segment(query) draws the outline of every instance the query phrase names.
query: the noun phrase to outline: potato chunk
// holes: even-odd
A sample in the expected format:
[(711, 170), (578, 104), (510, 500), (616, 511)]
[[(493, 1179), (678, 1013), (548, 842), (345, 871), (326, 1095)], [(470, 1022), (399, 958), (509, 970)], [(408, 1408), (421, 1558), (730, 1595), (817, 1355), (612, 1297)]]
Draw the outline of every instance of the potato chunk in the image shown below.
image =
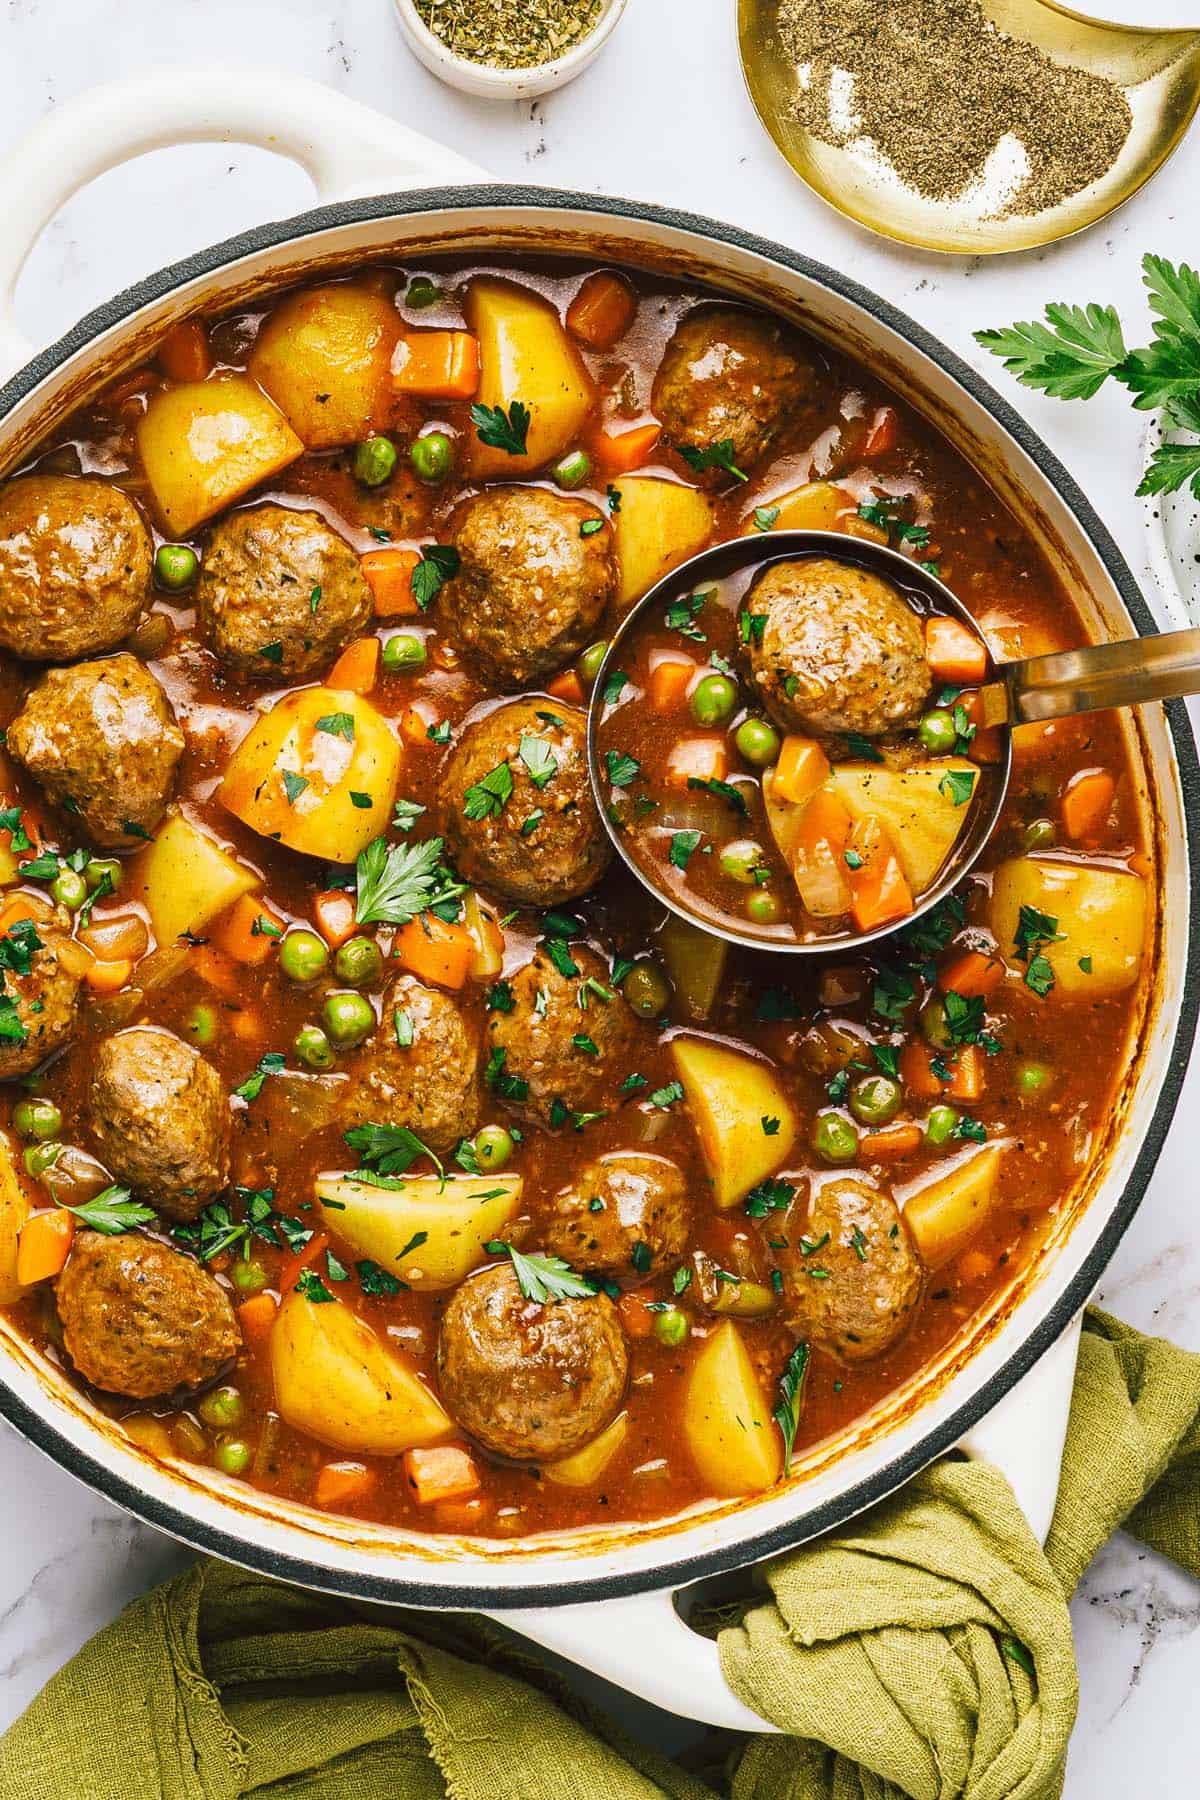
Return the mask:
[(966, 1247), (981, 1228), (993, 1208), (1004, 1145), (994, 1144), (964, 1154), (944, 1173), (896, 1196), (903, 1201), (903, 1214), (925, 1267), (937, 1270)]
[(794, 1107), (773, 1066), (714, 1041), (680, 1036), (672, 1041), (671, 1049), (713, 1187), (713, 1197), (718, 1208), (729, 1208), (786, 1161), (797, 1135)]
[(976, 766), (962, 757), (948, 757), (900, 768), (868, 763), (842, 763), (834, 769), (827, 786), (841, 801), (856, 822), (873, 814), (888, 831), (913, 894), (918, 896), (934, 883), (969, 817), (974, 784), (968, 789), (967, 776), (979, 777)]
[(328, 1227), (360, 1254), (375, 1261), (414, 1290), (446, 1290), (457, 1286), (471, 1271), (487, 1260), (486, 1243), (503, 1235), (505, 1227), (518, 1209), (523, 1183), (519, 1175), (475, 1176), (460, 1174), (411, 1178), (398, 1188), (382, 1189), (342, 1173), (318, 1176), (316, 1188), (318, 1207), (324, 1206)]
[(1018, 960), (1015, 948), (1022, 906), (1032, 907), (1056, 920), (1062, 940), (1037, 946), (1053, 968), (1055, 979), (1050, 995), (1093, 1000), (1125, 990), (1137, 980), (1147, 937), (1147, 884), (1141, 877), (1121, 869), (1036, 857), (1017, 857), (1002, 864), (993, 878), (989, 922), (1004, 957)]
[(755, 522), (755, 512), (768, 512), (777, 508), (777, 515), (771, 523), (770, 530), (837, 530), (840, 517), (855, 510), (855, 498), (849, 491), (827, 481), (814, 481), (805, 484), (755, 508), (743, 521), (743, 531), (748, 532), (759, 530)]
[(262, 883), (256, 871), (243, 864), (183, 814), (176, 814), (165, 822), (150, 845), (135, 861), (132, 871), (134, 892), (146, 905), (159, 947), (171, 945), (187, 931), (196, 934), (243, 895), (255, 891)]
[(576, 1488), (592, 1487), (602, 1476), (625, 1442), (629, 1427), (629, 1413), (623, 1409), (599, 1436), (570, 1455), (557, 1461), (543, 1465), (543, 1473), (546, 1479), (558, 1485)]
[(337, 862), (349, 862), (388, 826), (401, 762), (400, 746), (384, 719), (364, 697), (348, 691), (318, 687), (287, 694), (253, 724), (231, 757), (217, 794), (226, 808), (252, 829), (299, 852)]
[(17, 1176), (14, 1162), (15, 1150), (8, 1137), (0, 1133), (0, 1306), (12, 1305), (24, 1291), (16, 1278), (19, 1233), (29, 1214), (30, 1204)]
[(274, 402), (247, 375), (227, 374), (214, 379), (168, 387), (152, 395), (137, 431), (138, 448), (155, 506), (170, 531), (183, 536), (256, 485), (281, 471), (301, 455), (305, 446)]
[(683, 1404), (683, 1432), (698, 1473), (715, 1494), (731, 1497), (765, 1490), (779, 1479), (782, 1469), (782, 1442), (740, 1332), (732, 1320), (724, 1321), (713, 1331), (698, 1353), (689, 1376)]
[(707, 542), (714, 526), (710, 501), (699, 490), (651, 476), (626, 477), (612, 485), (620, 496), (620, 506), (613, 519), (620, 569), (617, 603), (625, 608), (643, 595), (673, 567), (699, 551)]
[(287, 1423), (338, 1449), (365, 1454), (392, 1455), (434, 1442), (453, 1431), (452, 1421), (406, 1360), (385, 1345), (365, 1323), (340, 1302), (313, 1303), (296, 1290), (283, 1301), (272, 1329), (270, 1347), (276, 1406)]
[(481, 367), (477, 404), (508, 411), (516, 400), (530, 411), (526, 455), (517, 456), (482, 443), (474, 434), (469, 442), (468, 467), (475, 477), (522, 479), (571, 447), (592, 407), (595, 390), (555, 311), (540, 295), (512, 283), (483, 277), (470, 283), (464, 309), (468, 323), (478, 340)]
[(277, 404), (308, 449), (327, 449), (355, 443), (388, 425), (391, 407), (390, 362), (401, 329), (397, 309), (384, 295), (352, 283), (332, 283), (293, 294), (272, 313), (258, 336), (248, 370)]

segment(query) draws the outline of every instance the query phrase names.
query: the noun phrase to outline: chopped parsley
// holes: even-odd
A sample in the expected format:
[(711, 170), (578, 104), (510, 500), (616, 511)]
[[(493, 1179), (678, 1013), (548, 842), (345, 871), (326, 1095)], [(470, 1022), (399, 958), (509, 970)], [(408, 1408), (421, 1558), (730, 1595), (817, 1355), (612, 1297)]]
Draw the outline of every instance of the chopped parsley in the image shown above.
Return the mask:
[(712, 589), (682, 597), (671, 603), (664, 615), (665, 626), (692, 641), (705, 644), (707, 637), (696, 624), (697, 617), (716, 590)]
[(780, 1430), (784, 1445), (784, 1473), (789, 1467), (799, 1420), (799, 1412), (803, 1389), (810, 1358), (809, 1345), (800, 1341), (790, 1354), (779, 1379), (779, 1399), (772, 1415)]
[(426, 810), (425, 806), (408, 799), (398, 799), (394, 802), (393, 817), (393, 828), (402, 832), (410, 830), (418, 818), (422, 816)]
[(760, 506), (755, 509), (753, 515), (753, 525), (756, 530), (765, 533), (773, 529), (780, 515), (781, 510), (780, 506)]
[(602, 689), (602, 698), (604, 703), (610, 705), (617, 702), (628, 683), (629, 678), (625, 671), (616, 668), (607, 676)]
[(744, 816), (748, 813), (748, 806), (745, 798), (737, 787), (716, 777), (702, 778), (690, 775), (687, 782), (688, 790), (705, 790), (726, 801), (734, 812)]
[(761, 646), (765, 631), (767, 618), (765, 613), (756, 613), (744, 610), (738, 614), (738, 629), (739, 641), (744, 645)]
[(641, 765), (639, 761), (626, 753), (609, 750), (605, 754), (605, 765), (610, 782), (615, 787), (627, 787), (641, 774)]
[(355, 1266), (363, 1293), (369, 1296), (380, 1296), (393, 1297), (399, 1294), (404, 1284), (374, 1261), (370, 1259), (364, 1259), (357, 1262)]
[(884, 759), (877, 746), (868, 738), (860, 733), (851, 731), (843, 734), (846, 745), (850, 753), (861, 760), (873, 763), (882, 763)]
[(666, 1109), (684, 1098), (684, 1089), (682, 1083), (676, 1079), (669, 1083), (651, 1092), (648, 1097), (650, 1104), (661, 1109)]
[(355, 734), (354, 718), (349, 712), (340, 711), (320, 717), (316, 722), (315, 730), (353, 742)]
[(790, 1206), (796, 1191), (794, 1185), (784, 1180), (768, 1178), (756, 1184), (745, 1197), (744, 1212), (752, 1218), (763, 1218), (773, 1211), (785, 1211)]
[(294, 806), (299, 797), (310, 786), (308, 778), (288, 770), (282, 770), (281, 775), (282, 784), (289, 805)]
[(522, 1295), (531, 1302), (545, 1304), (570, 1299), (595, 1297), (597, 1289), (590, 1280), (574, 1272), (566, 1261), (560, 1257), (523, 1253), (510, 1243), (493, 1239), (484, 1246), (490, 1255), (506, 1255), (510, 1258)]
[(328, 1303), (334, 1301), (334, 1296), (319, 1275), (313, 1269), (303, 1269), (296, 1280), (296, 1291), (305, 1299), (314, 1304)]
[(343, 1134), (345, 1143), (359, 1156), (361, 1164), (385, 1176), (402, 1175), (418, 1158), (428, 1157), (440, 1171), (441, 1163), (424, 1142), (407, 1127), (367, 1123), (350, 1128)]
[(692, 855), (700, 844), (702, 833), (695, 829), (685, 829), (673, 833), (670, 841), (669, 862), (677, 868), (684, 872)]
[(546, 787), (557, 772), (559, 765), (551, 744), (545, 739), (538, 736), (521, 734), (518, 753), (534, 786), (540, 790)]
[(356, 920), (360, 925), (373, 922), (402, 925), (435, 903), (452, 900), (465, 891), (462, 883), (455, 882), (442, 862), (443, 840), (438, 837), (414, 844), (388, 846), (382, 837), (374, 840), (360, 853), (356, 863)]
[(252, 1102), (258, 1098), (268, 1077), (281, 1072), (285, 1066), (286, 1058), (281, 1052), (267, 1052), (260, 1059), (254, 1071), (239, 1085), (233, 1089), (233, 1094), (247, 1102)]
[(477, 783), (471, 785), (465, 790), (463, 809), (466, 818), (473, 821), (499, 816), (512, 794), (514, 786), (513, 774), (507, 762), (502, 762), (495, 767)]
[(91, 1228), (107, 1236), (120, 1235), (139, 1226), (157, 1223), (157, 1215), (152, 1209), (132, 1199), (129, 1188), (112, 1184), (90, 1200), (75, 1206), (66, 1206), (65, 1210)]
[(976, 778), (976, 770), (948, 770), (939, 781), (939, 792), (951, 800), (954, 807), (960, 807), (968, 802), (973, 794)]
[(411, 583), (413, 597), (421, 611), (428, 610), (446, 581), (455, 577), (460, 570), (460, 556), (456, 547), (434, 544), (423, 546), (420, 559), (412, 572)]
[(715, 469), (720, 470), (743, 482), (750, 478), (733, 462), (734, 447), (732, 438), (725, 438), (703, 448), (692, 446), (679, 446), (679, 454), (693, 472), (700, 473)]
[(406, 1008), (396, 1007), (393, 1011), (393, 1028), (396, 1045), (402, 1049), (410, 1048), (414, 1040), (414, 1025), (411, 1013)]
[(1046, 997), (1053, 987), (1055, 979), (1053, 967), (1042, 951), (1042, 945), (1065, 941), (1066, 934), (1059, 932), (1057, 918), (1029, 905), (1021, 905), (1014, 942), (1016, 953), (1026, 964), (1025, 985), (1039, 997)]
[(531, 418), (529, 408), (519, 400), (514, 400), (507, 409), (475, 403), (470, 408), (470, 418), (480, 442), (486, 446), (497, 449), (507, 454), (523, 456), (527, 454), (527, 439)]
[(595, 535), (604, 529), (605, 521), (601, 518), (590, 518), (581, 522), (579, 529), (579, 536), (585, 539)]
[(504, 1099), (519, 1105), (528, 1099), (529, 1085), (525, 1078), (511, 1075), (506, 1071), (507, 1049), (501, 1045), (492, 1049), (484, 1074), (485, 1084)]
[(886, 531), (891, 542), (898, 544), (908, 543), (915, 549), (923, 550), (928, 546), (930, 534), (928, 527), (911, 523), (903, 517), (900, 509), (904, 502), (888, 496), (883, 496), (872, 502), (860, 504), (857, 510), (860, 518)]

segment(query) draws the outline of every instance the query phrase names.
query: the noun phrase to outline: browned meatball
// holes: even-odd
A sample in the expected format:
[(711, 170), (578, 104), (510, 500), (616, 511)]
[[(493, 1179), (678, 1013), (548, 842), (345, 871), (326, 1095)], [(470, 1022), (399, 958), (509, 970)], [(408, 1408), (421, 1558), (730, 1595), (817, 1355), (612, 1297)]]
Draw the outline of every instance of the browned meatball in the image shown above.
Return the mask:
[[(627, 1073), (638, 1042), (638, 1022), (623, 995), (611, 985), (610, 971), (598, 955), (581, 944), (570, 944), (569, 955), (577, 973), (564, 975), (542, 949), (510, 981), (512, 1010), (489, 1012), (489, 1081), (513, 1109), (554, 1128), (566, 1122), (570, 1113), (595, 1110), (611, 1099), (615, 1085)], [(590, 980), (613, 995), (607, 1002), (583, 985)]]
[(166, 1216), (178, 1220), (194, 1219), (211, 1199), (228, 1185), (230, 1174), (230, 1124), (228, 1095), (218, 1073), (196, 1050), (165, 1029), (148, 1025), (134, 1027), (106, 1039), (97, 1052), (90, 1090), (91, 1123), (100, 1156), (117, 1179), (129, 1185)]
[(921, 621), (900, 593), (884, 578), (825, 558), (775, 564), (764, 573), (746, 600), (747, 613), (765, 619), (762, 628), (750, 627), (747, 654), (753, 681), (767, 710), (787, 730), (819, 733), (881, 735), (919, 714), (931, 688)]
[[(0, 1081), (26, 1074), (72, 1039), (76, 1030), (81, 972), (78, 949), (70, 943), (70, 915), (61, 908), (45, 909), (45, 916), (10, 927), (7, 937), (30, 951), (28, 973), (7, 968), (0, 977)], [(19, 963), (24, 959), (14, 954), (9, 960)]]
[(455, 519), (451, 538), (461, 557), (461, 572), (444, 590), (441, 613), (459, 650), (489, 685), (502, 688), (542, 679), (583, 650), (617, 585), (613, 532), (601, 513), (583, 500), (532, 487), (490, 488), (467, 502)]
[[(788, 415), (813, 390), (813, 368), (798, 356), (784, 328), (771, 318), (732, 307), (703, 306), (688, 313), (676, 329), (668, 345), (653, 385), (652, 406), (674, 444), (704, 450), (728, 441), (732, 463), (744, 473), (764, 454)], [(711, 477), (717, 481), (729, 479), (718, 468)]]
[(546, 1250), (585, 1270), (604, 1272), (632, 1284), (676, 1265), (686, 1248), (691, 1224), (691, 1206), (683, 1174), (673, 1160), (633, 1150), (616, 1152), (593, 1160), (550, 1201), (538, 1231)]
[[(444, 1152), (474, 1131), (479, 1117), (478, 1038), (450, 995), (427, 988), (410, 975), (399, 976), (384, 998), (381, 1027), (357, 1058), (342, 1109), (347, 1126), (382, 1122), (411, 1129), (432, 1151)], [(411, 1043), (401, 1048), (394, 1024), (399, 1013), (411, 1032)]]
[(134, 656), (125, 653), (48, 672), (30, 693), (7, 733), (7, 746), (56, 802), (68, 805), (96, 844), (125, 848), (148, 836), (159, 823), (172, 791), (176, 766), (184, 750), (184, 738), (163, 688)]
[(438, 777), (439, 814), (448, 849), (461, 875), (518, 902), (546, 906), (572, 899), (594, 886), (609, 865), (611, 848), (595, 807), (587, 769), (585, 716), (576, 709), (546, 698), (509, 701), (469, 724)]
[(97, 479), (32, 474), (0, 488), (0, 646), (19, 657), (40, 661), (65, 661), (107, 650), (127, 636), (137, 622), (148, 593), (153, 555), (151, 538), (133, 502), (120, 489)]
[(616, 1309), (606, 1295), (538, 1304), (524, 1298), (511, 1264), (487, 1268), (461, 1285), (450, 1300), (442, 1320), (438, 1349), (438, 1375), (442, 1399), (458, 1423), (489, 1451), (518, 1461), (550, 1461), (565, 1457), (599, 1434), (616, 1414), (624, 1395), (628, 1374), (628, 1348)]
[(269, 504), (230, 514), (215, 525), (197, 588), (198, 617), (209, 645), (229, 673), (272, 681), (322, 670), (351, 638), (361, 633), (372, 615), (372, 602), (355, 553), (317, 514)]
[(805, 1256), (792, 1251), (784, 1255), (785, 1313), (798, 1333), (850, 1364), (880, 1356), (903, 1333), (921, 1297), (924, 1275), (920, 1258), (901, 1213), (890, 1195), (853, 1177), (826, 1181), (813, 1199), (803, 1233), (808, 1243), (821, 1246)]
[(56, 1285), (56, 1303), (67, 1351), (78, 1372), (95, 1387), (139, 1399), (162, 1396), (211, 1381), (234, 1360), (241, 1348), (241, 1335), (229, 1296), (209, 1272), (181, 1252), (138, 1234), (108, 1237), (89, 1230), (77, 1236), (68, 1262)]

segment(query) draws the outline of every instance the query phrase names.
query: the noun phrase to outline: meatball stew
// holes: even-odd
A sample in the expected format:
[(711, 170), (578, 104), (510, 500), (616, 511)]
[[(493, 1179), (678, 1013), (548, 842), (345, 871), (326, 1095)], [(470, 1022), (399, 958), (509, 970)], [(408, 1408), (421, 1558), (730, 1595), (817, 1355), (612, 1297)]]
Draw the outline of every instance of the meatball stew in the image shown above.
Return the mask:
[[(1145, 959), (1150, 870), (1122, 730), (1109, 716), (1015, 733), (1015, 778), (988, 857), (956, 894), (866, 955), (792, 961), (730, 948), (651, 901), (611, 856), (587, 777), (586, 710), (607, 639), (634, 600), (701, 546), (745, 532), (807, 525), (887, 542), (937, 568), (1002, 657), (1079, 642), (1081, 629), (1045, 563), (977, 475), (866, 371), (765, 316), (647, 276), (561, 265), (377, 269), (292, 292), (251, 313), (182, 324), (0, 487), (0, 966), (0, 1059), (7, 1154), (0, 1158), (0, 1303), (138, 1444), (335, 1513), (487, 1538), (642, 1518), (776, 1484), (791, 1457), (859, 1419), (965, 1331), (1073, 1196), (1119, 1079)], [(730, 786), (802, 779), (793, 739), (829, 726), (762, 686), (719, 608), (722, 638), (682, 640), (693, 671), (670, 686), (681, 709), (727, 659), (746, 693), (726, 748)], [(918, 726), (932, 687), (921, 670), (897, 715), (869, 673), (826, 697), (859, 708), (852, 731)], [(657, 669), (626, 671), (651, 696)]]

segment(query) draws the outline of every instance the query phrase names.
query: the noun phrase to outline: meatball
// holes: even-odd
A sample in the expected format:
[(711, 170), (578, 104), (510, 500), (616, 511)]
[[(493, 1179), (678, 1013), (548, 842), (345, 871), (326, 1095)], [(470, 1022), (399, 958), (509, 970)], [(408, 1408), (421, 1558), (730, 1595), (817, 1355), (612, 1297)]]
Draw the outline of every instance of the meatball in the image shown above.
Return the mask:
[[(406, 974), (395, 981), (386, 996), (382, 1008), (383, 1024), (372, 1042), (361, 1051), (342, 1106), (347, 1125), (380, 1122), (410, 1128), (432, 1151), (445, 1152), (474, 1131), (479, 1117), (478, 1042), (451, 996), (428, 988)], [(401, 1048), (393, 1025), (397, 1015), (404, 1016), (411, 1031), (411, 1043)]]
[(135, 505), (121, 490), (99, 479), (33, 474), (0, 487), (0, 646), (19, 657), (39, 661), (66, 661), (108, 650), (128, 635), (137, 622), (149, 590), (153, 552), (151, 538)]
[(608, 867), (612, 851), (595, 806), (587, 770), (585, 715), (556, 701), (525, 699), (510, 701), (471, 723), (443, 766), (438, 785), (440, 826), (459, 874), (519, 903), (549, 906), (574, 898), (594, 886)]
[(372, 602), (355, 553), (317, 514), (269, 504), (234, 513), (215, 525), (197, 586), (197, 613), (208, 644), (229, 673), (274, 681), (321, 670), (350, 639), (362, 632), (372, 615)]
[[(653, 386), (652, 405), (669, 438), (678, 445), (703, 449), (729, 441), (731, 462), (745, 473), (765, 452), (791, 409), (799, 405), (813, 389), (814, 371), (790, 346), (785, 329), (775, 320), (735, 307), (703, 307), (689, 312), (676, 329), (666, 349)], [(719, 469), (713, 472), (716, 481), (724, 478)]]
[[(578, 973), (565, 976), (543, 948), (511, 979), (511, 1010), (489, 1012), (489, 1080), (513, 1109), (552, 1127), (565, 1123), (568, 1113), (593, 1110), (609, 1096), (616, 1080), (627, 1074), (638, 1040), (638, 1022), (623, 995), (612, 988), (608, 967), (594, 951), (573, 943), (568, 954)], [(584, 984), (590, 981), (613, 995), (607, 1002)], [(581, 1004), (581, 993), (587, 998), (586, 1011)]]
[(64, 1047), (75, 1036), (81, 975), (79, 964), (72, 956), (70, 914), (61, 906), (29, 922), (22, 921), (8, 929), (14, 944), (24, 944), (31, 952), (27, 974), (8, 968), (0, 977), (0, 1081), (27, 1074), (52, 1053)]
[(228, 1094), (216, 1070), (193, 1048), (165, 1029), (148, 1025), (132, 1027), (105, 1040), (97, 1052), (89, 1097), (92, 1128), (102, 1160), (117, 1179), (129, 1185), (169, 1218), (183, 1221), (195, 1218), (212, 1198), (230, 1183), (230, 1126)]
[(543, 679), (584, 648), (617, 586), (613, 532), (602, 514), (584, 500), (530, 487), (490, 488), (466, 503), (453, 523), (452, 540), (461, 558), (460, 574), (443, 590), (442, 613), (456, 646), (488, 685), (503, 688)]
[(931, 680), (920, 619), (893, 585), (871, 572), (825, 559), (775, 564), (764, 573), (747, 598), (746, 611), (765, 623), (750, 629), (747, 653), (752, 679), (768, 712), (787, 730), (833, 734), (881, 735), (919, 714), (928, 695)]
[(899, 1209), (888, 1194), (855, 1178), (828, 1180), (813, 1198), (805, 1228), (807, 1242), (821, 1246), (806, 1256), (789, 1253), (784, 1261), (785, 1311), (790, 1323), (805, 1337), (848, 1363), (862, 1362), (884, 1353), (900, 1337), (921, 1297), (924, 1277), (920, 1258)]
[(123, 654), (48, 672), (31, 692), (7, 732), (7, 747), (58, 804), (68, 804), (95, 844), (124, 848), (149, 835), (161, 819), (172, 790), (176, 766), (184, 750), (184, 738), (163, 688), (134, 656)]
[(616, 1308), (605, 1294), (541, 1304), (525, 1299), (511, 1264), (491, 1266), (461, 1285), (450, 1300), (441, 1323), (437, 1361), (441, 1397), (457, 1422), (489, 1451), (518, 1461), (550, 1461), (565, 1457), (599, 1434), (616, 1414), (624, 1395), (628, 1374), (628, 1348)]
[(210, 1382), (234, 1360), (241, 1348), (241, 1335), (229, 1297), (212, 1274), (183, 1253), (147, 1237), (131, 1234), (109, 1237), (89, 1230), (78, 1235), (56, 1289), (56, 1303), (66, 1349), (78, 1373), (96, 1387), (142, 1400)]
[(678, 1264), (687, 1244), (691, 1222), (691, 1207), (683, 1174), (674, 1162), (657, 1155), (632, 1150), (612, 1153), (592, 1161), (549, 1202), (548, 1212), (541, 1222), (540, 1235), (546, 1250), (585, 1270), (604, 1272), (634, 1283)]

